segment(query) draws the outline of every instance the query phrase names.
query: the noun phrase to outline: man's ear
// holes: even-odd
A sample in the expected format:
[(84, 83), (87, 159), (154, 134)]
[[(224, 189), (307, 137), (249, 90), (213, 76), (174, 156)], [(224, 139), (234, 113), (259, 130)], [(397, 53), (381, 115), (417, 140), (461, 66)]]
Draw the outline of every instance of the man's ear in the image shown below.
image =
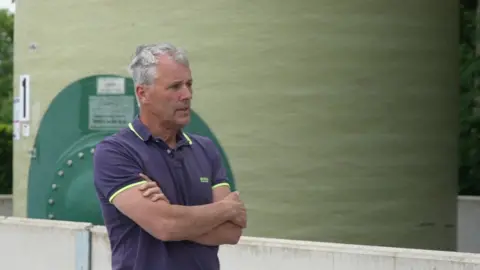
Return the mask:
[(143, 85), (137, 85), (135, 90), (138, 101), (142, 104), (147, 100), (146, 95), (146, 87)]

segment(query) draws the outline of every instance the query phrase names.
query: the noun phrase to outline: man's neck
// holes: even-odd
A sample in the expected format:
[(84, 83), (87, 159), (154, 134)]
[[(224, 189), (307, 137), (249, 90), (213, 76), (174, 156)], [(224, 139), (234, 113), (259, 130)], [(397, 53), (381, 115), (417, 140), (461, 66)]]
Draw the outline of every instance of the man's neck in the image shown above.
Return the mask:
[(178, 133), (178, 129), (166, 126), (165, 123), (160, 120), (155, 116), (147, 113), (141, 112), (139, 118), (143, 124), (147, 127), (154, 138), (159, 138), (163, 140), (169, 147), (174, 148), (176, 144), (176, 137)]

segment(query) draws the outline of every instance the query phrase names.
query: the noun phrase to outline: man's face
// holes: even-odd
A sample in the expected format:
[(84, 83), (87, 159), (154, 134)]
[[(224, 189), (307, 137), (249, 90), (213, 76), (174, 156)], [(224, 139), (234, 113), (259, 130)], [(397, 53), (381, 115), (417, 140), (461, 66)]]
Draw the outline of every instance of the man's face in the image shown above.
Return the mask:
[(172, 59), (167, 55), (159, 56), (159, 63), (157, 66), (157, 78), (152, 86), (143, 87), (139, 86), (136, 91), (142, 105), (142, 110), (146, 110), (160, 119), (162, 123), (173, 128), (181, 128), (188, 124), (190, 120), (190, 107), (192, 96), (192, 78), (190, 69)]

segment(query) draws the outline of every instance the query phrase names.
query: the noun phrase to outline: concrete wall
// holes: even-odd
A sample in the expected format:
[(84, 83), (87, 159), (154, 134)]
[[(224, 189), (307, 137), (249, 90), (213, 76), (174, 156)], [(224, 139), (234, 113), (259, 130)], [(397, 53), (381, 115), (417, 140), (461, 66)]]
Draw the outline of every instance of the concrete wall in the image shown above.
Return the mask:
[[(457, 225), (458, 229), (457, 242), (457, 251), (464, 252), (469, 252), (480, 253), (480, 234), (477, 232), (480, 227), (480, 197), (466, 196), (458, 196), (458, 218)], [(12, 213), (12, 195), (0, 195), (0, 216), (10, 216)], [(108, 240), (100, 237), (92, 240), (100, 243), (104, 243), (104, 245), (108, 245)], [(102, 227), (93, 229), (103, 231)]]
[(86, 229), (92, 225), (85, 223), (79, 223), (42, 220), (32, 220), (21, 218), (9, 217), (0, 220), (0, 239), (1, 269), (24, 269), (47, 270), (55, 269), (70, 270), (87, 270), (89, 260), (88, 253), (88, 241), (89, 233)]
[(223, 269), (234, 270), (252, 269), (299, 270), (307, 269), (338, 270), (418, 270), (422, 269), (463, 270), (470, 270), (480, 269), (480, 255), (433, 251), (381, 247), (350, 245), (315, 242), (290, 241), (278, 239), (244, 238), (238, 246), (227, 246), (221, 249), (220, 256)]
[(109, 269), (111, 261), (110, 258), (110, 249), (108, 237), (105, 226), (95, 226), (91, 229), (92, 235), (91, 234), (92, 252), (92, 256), (91, 260), (92, 264), (92, 270), (98, 270)]
[(480, 232), (479, 234), (480, 226), (480, 197), (466, 196), (460, 196), (458, 200), (458, 218), (457, 225), (458, 229), (457, 242), (457, 250), (463, 252), (471, 252), (480, 253)]
[(12, 215), (13, 207), (12, 200), (13, 196), (11, 195), (0, 195), (0, 216), (10, 216)]
[[(303, 270), (311, 269), (334, 270), (358, 270), (362, 269), (375, 270), (437, 269), (446, 270), (480, 270), (480, 254), (405, 249), (368, 246), (361, 246), (327, 243), (244, 237), (237, 246), (223, 246), (220, 250), (220, 257), (222, 270), (257, 270)], [(110, 251), (106, 229), (102, 226), (93, 226), (87, 223), (64, 222), (48, 220), (39, 220), (11, 217), (5, 218), (0, 216), (0, 249), (2, 269), (22, 269), (49, 270), (54, 269), (71, 270), (105, 270), (110, 269)]]

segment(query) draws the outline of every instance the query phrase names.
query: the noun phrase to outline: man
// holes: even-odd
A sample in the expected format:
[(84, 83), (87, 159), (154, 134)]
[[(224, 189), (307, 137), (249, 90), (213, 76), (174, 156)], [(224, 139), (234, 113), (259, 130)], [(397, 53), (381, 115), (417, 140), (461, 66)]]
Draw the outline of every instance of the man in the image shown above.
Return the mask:
[[(183, 51), (169, 44), (154, 44), (139, 47), (130, 65), (130, 71), (135, 84), (135, 92), (140, 109), (139, 116), (127, 127), (97, 145), (94, 160), (94, 180), (111, 244), (113, 270), (193, 270), (197, 269), (212, 270), (219, 269), (218, 246), (224, 244), (236, 244), (246, 226), (246, 208), (236, 192), (231, 192), (224, 167), (218, 150), (209, 138), (182, 132), (182, 128), (189, 123), (192, 94), (192, 78), (187, 57)], [(145, 188), (139, 189), (141, 185), (152, 183), (153, 180), (157, 183), (163, 195), (155, 199)]]

